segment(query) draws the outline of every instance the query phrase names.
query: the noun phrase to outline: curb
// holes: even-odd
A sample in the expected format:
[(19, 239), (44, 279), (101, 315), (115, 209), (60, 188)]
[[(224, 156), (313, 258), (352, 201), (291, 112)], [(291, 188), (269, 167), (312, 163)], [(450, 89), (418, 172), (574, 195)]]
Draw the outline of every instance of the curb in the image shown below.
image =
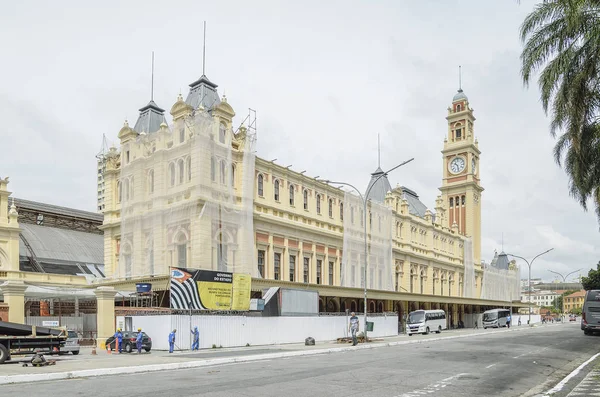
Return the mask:
[(309, 350), (301, 350), (279, 353), (269, 353), (246, 356), (207, 359), (203, 360), (163, 364), (152, 364), (129, 367), (115, 367), (40, 374), (33, 374), (0, 376), (0, 385), (59, 380), (115, 375), (142, 373), (183, 369), (199, 368), (208, 366), (258, 361), (288, 357), (308, 356), (360, 350), (412, 344), (417, 344), (443, 340), (454, 339), (485, 335), (490, 335), (531, 329), (535, 327), (525, 327), (527, 328), (500, 330), (493, 333), (484, 332), (423, 339), (378, 343), (362, 345)]

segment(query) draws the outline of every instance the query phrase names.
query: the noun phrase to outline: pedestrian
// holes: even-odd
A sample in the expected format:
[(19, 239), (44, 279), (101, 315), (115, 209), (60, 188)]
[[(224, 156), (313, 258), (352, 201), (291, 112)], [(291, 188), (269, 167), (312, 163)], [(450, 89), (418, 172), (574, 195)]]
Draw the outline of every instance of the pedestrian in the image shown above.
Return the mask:
[(196, 325), (193, 330), (191, 330), (192, 335), (193, 333), (193, 337), (192, 350), (199, 350), (199, 333), (198, 328)]
[(473, 328), (478, 329), (478, 322), (476, 318), (475, 323), (475, 327)]
[(511, 315), (510, 312), (509, 312), (506, 319), (506, 323), (508, 328), (510, 328), (511, 319)]
[(349, 322), (349, 332), (350, 330), (352, 336), (353, 346), (356, 346), (358, 342), (357, 338), (357, 334), (359, 330), (359, 320), (358, 318), (355, 314), (355, 312), (352, 312), (351, 315)]
[(169, 353), (173, 353), (175, 343), (176, 335), (176, 329), (175, 329), (169, 334), (168, 338), (169, 344)]
[(117, 344), (117, 348), (119, 353), (122, 353), (122, 351), (123, 335), (121, 330), (120, 327), (114, 335), (114, 339)]
[(521, 326), (521, 319), (519, 315), (518, 322), (518, 326)]
[(136, 345), (138, 353), (141, 353), (142, 347), (143, 333), (141, 328), (138, 328), (138, 332), (136, 338)]

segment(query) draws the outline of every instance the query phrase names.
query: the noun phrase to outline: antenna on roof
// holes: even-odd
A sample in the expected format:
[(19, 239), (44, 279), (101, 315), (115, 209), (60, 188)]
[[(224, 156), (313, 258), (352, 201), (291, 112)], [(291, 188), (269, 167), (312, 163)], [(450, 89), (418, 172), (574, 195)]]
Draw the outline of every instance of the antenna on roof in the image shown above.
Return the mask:
[(378, 132), (378, 167), (380, 167), (380, 135)]
[(202, 59), (203, 65), (202, 74), (205, 75), (205, 56), (206, 38), (206, 21), (204, 21), (204, 28), (203, 47), (203, 55)]
[(153, 102), (153, 96), (154, 78), (154, 51), (152, 51), (152, 66), (151, 83), (151, 99)]
[(459, 91), (462, 91), (461, 70), (461, 65), (459, 65)]

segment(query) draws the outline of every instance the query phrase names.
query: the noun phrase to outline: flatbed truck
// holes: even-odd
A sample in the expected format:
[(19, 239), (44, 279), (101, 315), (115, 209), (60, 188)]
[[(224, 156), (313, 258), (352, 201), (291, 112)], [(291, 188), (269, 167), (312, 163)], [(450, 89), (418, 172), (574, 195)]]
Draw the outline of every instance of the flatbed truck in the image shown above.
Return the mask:
[(56, 351), (60, 351), (60, 348), (65, 345), (68, 335), (66, 330), (46, 327), (42, 327), (9, 322), (0, 321), (0, 364), (10, 360), (11, 356), (20, 355), (25, 355), (37, 353), (52, 353)]

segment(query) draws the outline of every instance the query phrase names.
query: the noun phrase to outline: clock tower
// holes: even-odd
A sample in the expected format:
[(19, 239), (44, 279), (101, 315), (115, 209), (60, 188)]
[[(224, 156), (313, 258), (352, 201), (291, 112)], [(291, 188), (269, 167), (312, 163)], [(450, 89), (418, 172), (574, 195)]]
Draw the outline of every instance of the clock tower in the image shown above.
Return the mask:
[(480, 185), (479, 164), (480, 152), (474, 130), (474, 120), (473, 110), (469, 105), (468, 98), (460, 88), (453, 99), (447, 115), (448, 128), (442, 152), (443, 158), (443, 182), (440, 188), (442, 199), (447, 212), (442, 218), (445, 226), (450, 228), (454, 226), (459, 233), (472, 238), (474, 261), (477, 265), (481, 263), (481, 194), (484, 190)]

